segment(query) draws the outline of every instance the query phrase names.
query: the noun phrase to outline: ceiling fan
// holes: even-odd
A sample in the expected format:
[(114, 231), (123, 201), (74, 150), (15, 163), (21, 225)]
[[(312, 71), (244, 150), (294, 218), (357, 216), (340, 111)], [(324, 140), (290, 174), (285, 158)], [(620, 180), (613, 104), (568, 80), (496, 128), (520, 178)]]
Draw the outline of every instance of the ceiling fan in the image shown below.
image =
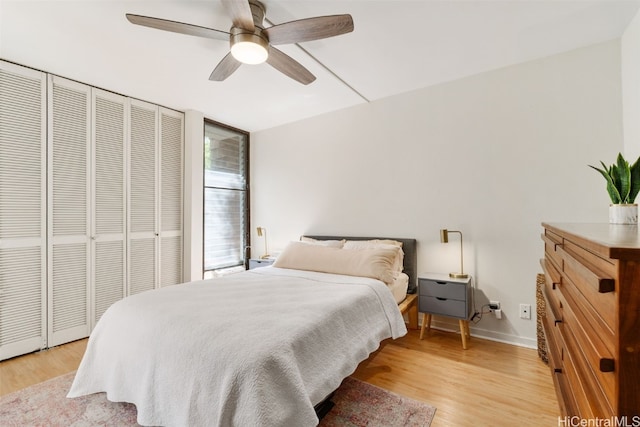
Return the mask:
[(229, 32), (170, 20), (126, 13), (126, 18), (134, 24), (184, 34), (226, 41), (230, 42), (230, 51), (218, 64), (210, 75), (209, 80), (222, 81), (229, 77), (242, 64), (257, 64), (265, 62), (289, 77), (305, 85), (314, 81), (316, 77), (298, 62), (273, 46), (276, 45), (297, 43), (327, 38), (351, 32), (354, 28), (352, 17), (348, 14), (313, 17), (284, 23), (265, 28), (263, 24), (266, 10), (264, 5), (256, 0), (222, 0), (232, 19), (233, 23)]

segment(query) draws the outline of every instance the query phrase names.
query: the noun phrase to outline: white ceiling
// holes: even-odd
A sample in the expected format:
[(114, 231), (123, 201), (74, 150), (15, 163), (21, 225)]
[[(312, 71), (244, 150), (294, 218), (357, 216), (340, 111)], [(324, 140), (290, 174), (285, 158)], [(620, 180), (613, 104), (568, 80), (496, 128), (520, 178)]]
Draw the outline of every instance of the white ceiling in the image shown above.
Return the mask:
[(295, 45), (278, 46), (281, 50), (295, 58), (318, 77), (314, 83), (304, 87), (265, 64), (254, 66), (244, 65), (225, 82), (210, 82), (208, 76), (230, 47), (224, 42), (173, 33), (132, 25), (124, 18), (126, 12), (185, 22), (228, 31), (231, 25), (228, 16), (218, 0), (121, 1), (111, 0), (56, 1), (0, 0), (0, 58), (53, 73), (127, 95), (181, 110), (195, 109), (207, 117), (247, 131), (257, 131), (309, 117), (498, 68), (620, 37), (640, 6), (640, 0), (467, 0), (265, 0), (268, 20), (274, 24), (315, 16), (348, 13), (354, 17), (355, 32), (337, 37), (303, 44), (304, 48), (340, 78), (335, 77)]

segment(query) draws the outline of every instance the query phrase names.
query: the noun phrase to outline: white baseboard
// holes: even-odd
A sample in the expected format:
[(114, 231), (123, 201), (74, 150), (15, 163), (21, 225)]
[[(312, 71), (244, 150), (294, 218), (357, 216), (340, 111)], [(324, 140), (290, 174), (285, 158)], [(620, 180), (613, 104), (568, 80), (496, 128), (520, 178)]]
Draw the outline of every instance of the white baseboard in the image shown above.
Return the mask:
[[(484, 329), (476, 327), (470, 321), (470, 330), (471, 336), (484, 339), (533, 349), (537, 349), (537, 339), (533, 339)], [(433, 328), (445, 331), (459, 333), (459, 329), (457, 320), (455, 323), (432, 319), (431, 326)]]

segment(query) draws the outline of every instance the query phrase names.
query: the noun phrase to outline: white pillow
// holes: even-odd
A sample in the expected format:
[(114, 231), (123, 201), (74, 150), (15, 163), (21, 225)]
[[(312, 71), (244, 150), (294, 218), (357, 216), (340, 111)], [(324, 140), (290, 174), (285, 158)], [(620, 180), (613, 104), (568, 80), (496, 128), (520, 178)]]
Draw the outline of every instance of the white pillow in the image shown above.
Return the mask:
[(363, 277), (375, 278), (389, 284), (393, 283), (395, 276), (393, 269), (393, 263), (398, 253), (399, 248), (394, 246), (386, 248), (373, 248), (354, 250), (347, 250), (333, 247), (309, 244), (302, 242), (290, 242), (274, 262), (273, 267), (313, 271)]
[(319, 240), (304, 236), (301, 236), (300, 241), (307, 243), (323, 246), (327, 246), (331, 247), (342, 248), (345, 242), (345, 240)]
[(395, 240), (385, 239), (373, 239), (369, 240), (350, 240), (345, 242), (346, 245), (356, 246), (360, 247), (365, 246), (374, 246), (382, 244), (385, 245), (391, 245), (399, 247), (403, 247), (403, 243)]
[(398, 247), (398, 254), (394, 260), (393, 267), (394, 277), (403, 272), (404, 253), (402, 249), (402, 242), (385, 239), (374, 239), (372, 240), (363, 240), (361, 241), (349, 240), (345, 242), (343, 248), (346, 249), (360, 249), (381, 248)]

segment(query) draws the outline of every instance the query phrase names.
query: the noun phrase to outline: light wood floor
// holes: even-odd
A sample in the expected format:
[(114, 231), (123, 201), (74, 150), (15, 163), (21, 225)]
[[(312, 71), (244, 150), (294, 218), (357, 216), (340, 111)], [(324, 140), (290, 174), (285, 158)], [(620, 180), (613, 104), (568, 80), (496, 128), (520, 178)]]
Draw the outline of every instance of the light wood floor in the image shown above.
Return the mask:
[[(408, 335), (396, 341), (387, 340), (381, 348), (360, 365), (353, 376), (396, 393), (429, 403), (438, 409), (431, 427), (454, 426), (557, 426), (559, 412), (549, 368), (538, 359), (536, 350), (522, 348), (475, 338), (470, 339), (468, 350), (462, 350), (460, 335), (431, 329), (421, 342), (418, 331), (410, 331)], [(76, 369), (85, 350), (86, 339), (52, 349), (0, 362), (0, 396)]]

